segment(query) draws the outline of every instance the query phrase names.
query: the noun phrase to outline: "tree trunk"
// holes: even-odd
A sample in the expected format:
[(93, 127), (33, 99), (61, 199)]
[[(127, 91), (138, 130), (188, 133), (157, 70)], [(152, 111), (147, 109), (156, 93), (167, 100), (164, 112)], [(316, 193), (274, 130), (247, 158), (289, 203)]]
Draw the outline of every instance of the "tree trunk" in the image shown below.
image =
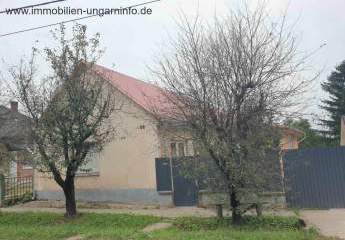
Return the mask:
[(255, 207), (256, 209), (257, 216), (260, 217), (262, 216), (262, 204), (260, 203), (256, 203)]
[(223, 218), (223, 205), (221, 204), (216, 204), (217, 216), (218, 220), (222, 220)]
[(75, 197), (75, 193), (74, 178), (72, 177), (68, 178), (66, 178), (63, 189), (65, 197), (65, 201), (66, 211), (65, 216), (68, 217), (75, 217), (77, 214)]
[(235, 191), (232, 191), (230, 195), (230, 203), (232, 210), (232, 222), (234, 225), (238, 225), (242, 224), (243, 220), (240, 208), (240, 201), (239, 203), (238, 197)]

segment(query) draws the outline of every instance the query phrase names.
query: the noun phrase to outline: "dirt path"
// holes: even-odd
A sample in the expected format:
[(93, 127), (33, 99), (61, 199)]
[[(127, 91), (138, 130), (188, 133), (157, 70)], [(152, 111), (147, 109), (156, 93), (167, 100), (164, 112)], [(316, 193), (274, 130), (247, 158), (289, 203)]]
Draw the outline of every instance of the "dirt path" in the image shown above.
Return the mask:
[[(103, 213), (128, 214), (145, 215), (149, 215), (167, 218), (188, 217), (216, 217), (216, 213), (215, 209), (210, 208), (186, 207), (163, 207), (159, 208), (156, 206), (130, 205), (122, 204), (116, 204), (104, 203), (102, 204), (78, 203), (78, 211), (80, 212)], [(55, 202), (45, 201), (35, 201), (27, 203), (6, 208), (2, 208), (1, 211), (6, 212), (43, 212), (64, 213), (65, 211), (63, 202), (59, 201)], [(296, 216), (292, 211), (282, 209), (280, 210), (268, 211), (264, 211), (264, 214), (272, 215), (287, 216)], [(228, 211), (224, 211), (224, 216), (229, 216), (230, 213)], [(251, 212), (253, 213), (248, 214), (255, 214), (255, 212)]]
[[(152, 209), (78, 209), (79, 212), (103, 213), (115, 213), (119, 214), (121, 213), (125, 214), (148, 215), (156, 216), (160, 217), (171, 218), (191, 216), (196, 217), (215, 217), (216, 213), (212, 209), (208, 209), (193, 207), (178, 207), (174, 208)], [(1, 211), (6, 212), (46, 212), (59, 213), (63, 213), (66, 211), (62, 208), (40, 208), (36, 207), (14, 206), (16, 207), (2, 208)]]
[(308, 225), (312, 225), (317, 228), (322, 235), (332, 237), (337, 237), (345, 239), (345, 209), (332, 209), (330, 210), (305, 210), (300, 213), (301, 217), (305, 220)]
[(158, 223), (156, 223), (148, 226), (143, 229), (143, 232), (147, 233), (152, 232), (158, 230), (170, 228), (172, 225), (172, 223), (162, 222)]

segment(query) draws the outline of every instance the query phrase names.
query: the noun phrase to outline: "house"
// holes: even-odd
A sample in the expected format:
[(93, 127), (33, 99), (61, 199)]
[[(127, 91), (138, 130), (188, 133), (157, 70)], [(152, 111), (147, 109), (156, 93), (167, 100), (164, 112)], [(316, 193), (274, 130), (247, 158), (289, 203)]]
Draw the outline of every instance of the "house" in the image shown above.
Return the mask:
[[(4, 106), (0, 106), (0, 143), (1, 165), (0, 167), (3, 173), (9, 176), (16, 177), (33, 177), (33, 169), (31, 165), (26, 162), (26, 158), (28, 146), (31, 144), (28, 125), (30, 122), (28, 117), (18, 111), (18, 102), (12, 101), (10, 103), (10, 109)], [(11, 156), (11, 162), (8, 162), (9, 156)]]
[(280, 126), (281, 132), (282, 130), (282, 135), (280, 145), (281, 143), (281, 149), (284, 150), (298, 149), (299, 147), (299, 143), (304, 140), (303, 139), (304, 134), (302, 131), (284, 126)]
[[(194, 155), (194, 145), (183, 127), (176, 125), (174, 129), (169, 131), (156, 120), (155, 115), (152, 111), (166, 108), (168, 103), (161, 102), (162, 94), (161, 89), (155, 85), (147, 83), (100, 66), (95, 66), (95, 73), (112, 84), (114, 93), (118, 93), (123, 103), (122, 111), (113, 116), (112, 122), (120, 127), (117, 133), (118, 137), (111, 142), (99, 153), (91, 153), (87, 156), (90, 161), (86, 167), (93, 170), (86, 172), (80, 172), (76, 177), (76, 199), (84, 201), (103, 201), (133, 203), (168, 205), (193, 205), (197, 203), (196, 189), (190, 181), (175, 176), (170, 161), (164, 161), (167, 157), (184, 155), (185, 156)], [(35, 191), (38, 199), (64, 199), (62, 190), (54, 181), (51, 176), (36, 172), (35, 181)], [(286, 128), (283, 132), (284, 138), (287, 142), (281, 145), (285, 148), (298, 148), (298, 135), (295, 130)]]

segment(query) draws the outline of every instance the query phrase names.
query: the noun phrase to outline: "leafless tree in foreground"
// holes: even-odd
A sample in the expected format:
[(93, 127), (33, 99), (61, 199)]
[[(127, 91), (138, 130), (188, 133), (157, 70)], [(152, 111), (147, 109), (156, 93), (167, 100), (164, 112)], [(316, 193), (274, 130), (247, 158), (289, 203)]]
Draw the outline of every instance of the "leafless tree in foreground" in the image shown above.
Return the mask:
[(86, 26), (76, 24), (73, 28), (73, 34), (71, 38), (67, 38), (63, 24), (60, 29), (52, 32), (53, 37), (58, 43), (56, 48), (45, 48), (46, 59), (52, 70), (52, 74), (48, 77), (43, 79), (37, 79), (37, 67), (34, 60), (38, 50), (33, 50), (32, 57), (27, 61), (22, 60), (18, 65), (10, 69), (14, 87), (13, 92), (32, 120), (31, 132), (39, 157), (35, 163), (38, 170), (51, 172), (55, 181), (63, 190), (66, 201), (66, 217), (74, 217), (77, 213), (76, 209), (74, 180), (79, 168), (87, 163), (86, 157), (91, 148), (94, 151), (100, 151), (104, 145), (113, 138), (116, 127), (112, 125), (110, 116), (122, 106), (116, 101), (116, 97), (108, 82), (98, 78), (91, 70), (102, 53), (99, 49), (99, 34), (89, 39), (86, 34)]
[(241, 199), (243, 194), (258, 193), (262, 192), (275, 172), (269, 166), (273, 164), (268, 162), (268, 155), (279, 148), (279, 129), (276, 125), (276, 121), (292, 107), (297, 104), (296, 99), (304, 92), (309, 81), (298, 78), (298, 73), (304, 70), (303, 64), (308, 56), (303, 56), (298, 52), (295, 36), (286, 23), (284, 17), (278, 22), (272, 22), (264, 6), (260, 6), (252, 11), (247, 8), (233, 12), (225, 19), (216, 18), (214, 24), (206, 25), (198, 18), (191, 22), (184, 17), (179, 25), (179, 31), (176, 39), (171, 41), (171, 51), (159, 58), (157, 67), (154, 71), (165, 89), (165, 94), (172, 106), (164, 116), (169, 116), (170, 121), (183, 121), (191, 130), (195, 138), (212, 159), (220, 173), (221, 178), (216, 181), (219, 185), (223, 185), (225, 191), (229, 197), (233, 223), (237, 224), (242, 222), (242, 215), (246, 209), (241, 208), (243, 203)]

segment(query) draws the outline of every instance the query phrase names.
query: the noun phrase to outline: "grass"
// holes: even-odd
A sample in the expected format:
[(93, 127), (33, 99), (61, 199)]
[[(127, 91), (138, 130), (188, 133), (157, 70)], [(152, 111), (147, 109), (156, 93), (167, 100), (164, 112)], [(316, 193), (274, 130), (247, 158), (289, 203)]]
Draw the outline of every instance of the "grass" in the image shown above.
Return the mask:
[[(83, 214), (79, 217), (75, 219), (65, 219), (61, 214), (45, 213), (0, 213), (0, 239), (23, 240), (40, 239), (45, 240), (66, 239), (69, 237), (78, 235), (85, 239), (138, 239), (167, 240), (190, 240), (194, 239), (199, 240), (218, 240), (222, 239), (237, 240), (273, 240), (277, 239), (282, 240), (288, 239), (295, 240), (320, 240), (314, 230), (305, 231), (298, 228), (298, 220), (295, 218), (273, 217), (265, 217), (261, 218), (247, 217), (244, 225), (240, 227), (235, 227), (230, 225), (228, 219), (220, 222), (213, 218), (180, 218), (173, 220), (164, 219), (151, 216), (139, 216), (120, 214), (92, 214), (94, 213)], [(149, 233), (145, 233), (141, 230), (146, 226), (161, 221), (172, 221), (173, 225), (170, 229), (159, 230)]]

